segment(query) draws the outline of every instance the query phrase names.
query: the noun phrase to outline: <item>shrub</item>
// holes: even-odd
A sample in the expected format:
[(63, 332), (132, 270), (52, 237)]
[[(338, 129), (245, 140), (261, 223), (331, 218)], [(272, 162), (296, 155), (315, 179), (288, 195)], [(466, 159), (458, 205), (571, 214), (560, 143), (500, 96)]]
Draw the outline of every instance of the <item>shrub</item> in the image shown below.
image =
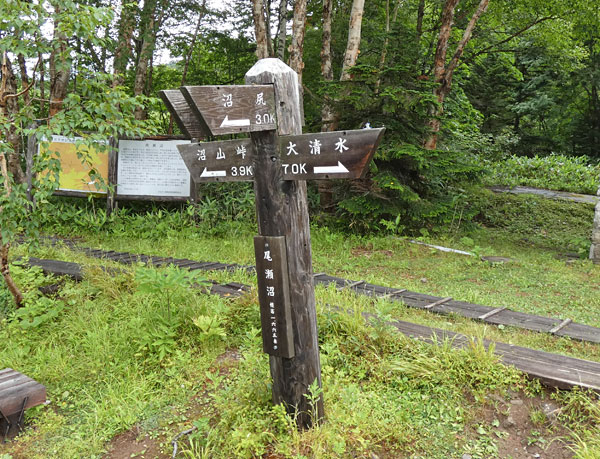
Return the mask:
[(489, 174), (485, 180), (486, 184), (493, 185), (515, 186), (519, 185), (536, 187), (560, 191), (564, 191), (588, 194), (596, 194), (600, 181), (600, 164), (592, 164), (590, 159), (584, 156), (574, 157), (556, 154), (545, 156), (523, 157), (512, 155), (502, 161), (489, 163)]

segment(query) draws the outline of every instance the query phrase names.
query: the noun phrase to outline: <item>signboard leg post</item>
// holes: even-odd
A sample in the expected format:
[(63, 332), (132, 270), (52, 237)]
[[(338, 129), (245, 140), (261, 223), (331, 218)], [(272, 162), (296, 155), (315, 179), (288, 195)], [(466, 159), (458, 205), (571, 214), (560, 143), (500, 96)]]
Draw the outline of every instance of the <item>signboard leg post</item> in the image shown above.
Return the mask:
[[(288, 358), (270, 355), (270, 368), (273, 381), (272, 392), (274, 403), (284, 403), (288, 411), (296, 416), (298, 428), (306, 428), (321, 421), (324, 415), (321, 391), (321, 374), (317, 334), (317, 326), (312, 264), (306, 180), (284, 181), (278, 143), (277, 135), (297, 135), (302, 133), (302, 126), (298, 79), (294, 71), (278, 59), (262, 59), (246, 73), (246, 84), (274, 84), (275, 91), (278, 131), (273, 130), (250, 133), (256, 154), (254, 183), (259, 235), (264, 236), (285, 236), (289, 279), (289, 294), (294, 350), (294, 357)], [(308, 397), (311, 386), (319, 392), (315, 406), (311, 405)]]

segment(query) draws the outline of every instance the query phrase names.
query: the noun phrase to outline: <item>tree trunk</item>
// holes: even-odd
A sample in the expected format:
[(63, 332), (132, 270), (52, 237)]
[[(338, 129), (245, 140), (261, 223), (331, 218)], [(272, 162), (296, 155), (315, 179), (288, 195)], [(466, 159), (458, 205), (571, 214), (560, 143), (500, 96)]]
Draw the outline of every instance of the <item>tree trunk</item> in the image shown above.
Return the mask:
[(57, 114), (62, 108), (63, 102), (67, 94), (68, 84), (71, 73), (71, 64), (67, 47), (67, 38), (61, 30), (60, 17), (60, 6), (55, 7), (53, 39), (54, 47), (49, 59), (50, 89), (50, 98), (49, 119)]
[[(362, 20), (364, 9), (364, 0), (353, 0), (349, 25), (348, 39), (340, 78), (340, 82), (349, 82), (352, 78), (352, 70), (356, 63), (358, 57), (361, 37)], [(328, 125), (328, 130), (335, 131), (338, 127), (341, 115), (338, 110), (333, 110), (333, 115)], [(343, 93), (348, 94), (347, 89)]]
[(307, 0), (296, 0), (294, 6), (292, 35), (292, 40), (289, 49), (289, 66), (298, 74), (300, 91), (302, 91), (302, 75), (304, 66), (303, 57), (303, 50), (306, 24), (307, 10)]
[(2, 57), (0, 96), (0, 117), (2, 121), (0, 126), (5, 125), (3, 133), (3, 140), (11, 146), (5, 158), (7, 170), (11, 175), (15, 183), (20, 184), (25, 182), (25, 176), (20, 163), (21, 139), (18, 133), (15, 120), (18, 116), (19, 108), (17, 98), (17, 85), (11, 62), (6, 51)]
[(353, 0), (349, 25), (348, 39), (345, 53), (340, 81), (347, 81), (352, 79), (351, 70), (355, 65), (358, 57), (361, 38), (362, 16), (363, 18), (365, 0)]
[(264, 11), (264, 0), (253, 0), (252, 4), (253, 8), (253, 16), (254, 20), (256, 44), (257, 44), (256, 55), (258, 59), (261, 59), (269, 57), (267, 33), (268, 34)]
[(121, 6), (121, 12), (118, 25), (118, 38), (113, 61), (113, 74), (115, 77), (113, 81), (113, 87), (123, 85), (128, 63), (132, 56), (133, 44), (132, 43), (135, 25), (135, 18), (134, 7), (130, 2), (123, 0)]
[[(0, 271), (6, 283), (8, 289), (14, 299), (17, 308), (22, 307), (23, 303), (23, 296), (20, 290), (12, 278), (10, 271), (10, 266), (8, 262), (8, 258), (10, 243), (0, 236), (1, 243), (0, 248)], [(4, 182), (4, 191), (9, 200), (12, 193), (12, 189), (11, 182), (8, 171), (6, 158), (4, 152), (0, 151), (0, 172)], [(1, 100), (4, 99), (5, 92), (0, 92)], [(4, 84), (6, 74), (2, 73)], [(0, 216), (2, 213), (2, 209), (0, 206)], [(3, 83), (3, 90), (5, 86)]]
[[(138, 96), (145, 93), (147, 84), (151, 59), (154, 52), (156, 40), (156, 33), (159, 25), (156, 17), (157, 9), (157, 2), (151, 0), (144, 3), (142, 14), (142, 19), (143, 25), (140, 29), (141, 38), (141, 45), (136, 70), (134, 85), (134, 95)], [(136, 120), (144, 120), (147, 114), (143, 108), (139, 107), (135, 109), (134, 116)]]
[(288, 0), (280, 0), (279, 10), (278, 27), (276, 45), (276, 55), (280, 60), (284, 61), (285, 57), (286, 32), (287, 16), (287, 10)]
[(448, 47), (448, 43), (451, 32), (456, 7), (460, 0), (446, 0), (442, 13), (442, 18), (434, 62), (433, 74), (436, 85), (434, 92), (437, 104), (432, 104), (429, 111), (429, 118), (427, 125), (429, 133), (423, 143), (424, 148), (430, 150), (436, 149), (441, 123), (440, 118), (443, 113), (443, 106), (445, 98), (451, 90), (453, 75), (464, 52), (464, 48), (471, 38), (475, 26), (480, 17), (486, 10), (490, 0), (481, 0), (463, 33), (462, 37), (458, 44), (453, 56), (447, 66), (446, 59)]
[[(323, 0), (322, 25), (322, 30), (321, 69), (323, 79), (330, 82), (333, 81), (332, 55), (331, 50), (332, 26), (332, 6), (333, 0)], [(334, 119), (334, 113), (331, 98), (325, 94), (321, 111), (322, 121), (321, 131), (325, 132), (333, 130), (330, 127)]]

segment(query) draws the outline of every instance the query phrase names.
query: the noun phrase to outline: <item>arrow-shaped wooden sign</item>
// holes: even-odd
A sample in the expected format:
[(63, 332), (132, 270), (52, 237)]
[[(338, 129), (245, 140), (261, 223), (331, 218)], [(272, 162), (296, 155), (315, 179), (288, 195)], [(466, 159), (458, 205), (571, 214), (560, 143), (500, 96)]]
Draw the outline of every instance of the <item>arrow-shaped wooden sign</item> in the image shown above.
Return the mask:
[[(366, 171), (366, 167), (376, 150), (385, 129), (379, 128), (296, 135), (279, 137), (279, 158), (274, 159), (280, 161), (284, 180), (312, 180), (341, 178), (358, 178), (363, 176)], [(250, 138), (236, 140), (177, 145), (179, 151), (195, 182), (250, 181), (254, 179), (254, 164), (255, 152)]]
[(210, 131), (202, 129), (202, 125), (199, 121), (198, 117), (185, 98), (180, 90), (165, 90), (159, 92), (159, 95), (172, 115), (176, 123), (184, 135), (193, 139), (202, 139), (210, 135)]
[(276, 129), (275, 102), (274, 89), (272, 85), (251, 85), (241, 86), (185, 86), (181, 88), (181, 92), (203, 126), (214, 136), (228, 134)]

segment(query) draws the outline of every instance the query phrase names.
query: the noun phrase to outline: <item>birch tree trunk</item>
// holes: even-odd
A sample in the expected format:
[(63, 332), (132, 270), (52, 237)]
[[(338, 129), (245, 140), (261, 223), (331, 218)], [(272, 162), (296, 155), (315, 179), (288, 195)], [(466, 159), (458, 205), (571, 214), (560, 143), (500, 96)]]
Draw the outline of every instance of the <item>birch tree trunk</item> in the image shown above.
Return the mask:
[(302, 75), (304, 66), (303, 57), (303, 50), (306, 24), (307, 6), (307, 0), (296, 0), (294, 7), (292, 33), (292, 40), (289, 49), (289, 66), (298, 74), (299, 80), (299, 86), (302, 93)]
[(358, 57), (361, 38), (362, 19), (364, 11), (365, 0), (353, 0), (349, 25), (348, 39), (345, 53), (340, 81), (347, 81), (352, 78), (351, 69), (355, 66)]
[(255, 37), (257, 46), (256, 53), (257, 58), (261, 59), (269, 57), (267, 33), (268, 34), (264, 11), (265, 7), (264, 0), (252, 0), (254, 25), (255, 27)]
[(430, 150), (436, 149), (441, 123), (440, 118), (443, 113), (443, 106), (445, 98), (449, 93), (451, 89), (453, 74), (464, 52), (464, 48), (471, 38), (474, 29), (477, 22), (488, 6), (490, 0), (481, 0), (463, 33), (462, 37), (458, 44), (453, 56), (449, 63), (446, 65), (449, 38), (451, 33), (454, 17), (456, 7), (460, 0), (446, 0), (443, 8), (441, 26), (434, 61), (433, 75), (436, 86), (434, 90), (434, 94), (437, 104), (430, 107), (429, 114), (429, 119), (427, 123), (428, 130), (428, 134), (423, 143), (424, 148)]
[[(340, 82), (349, 82), (352, 78), (352, 70), (356, 63), (358, 57), (361, 37), (362, 19), (364, 11), (365, 0), (353, 0), (349, 24), (349, 28), (347, 44), (344, 56), (343, 65), (340, 78)], [(328, 121), (328, 131), (335, 131), (338, 127), (341, 116), (341, 113), (337, 110), (333, 110), (333, 114), (330, 121)], [(349, 94), (346, 89), (343, 94)]]

